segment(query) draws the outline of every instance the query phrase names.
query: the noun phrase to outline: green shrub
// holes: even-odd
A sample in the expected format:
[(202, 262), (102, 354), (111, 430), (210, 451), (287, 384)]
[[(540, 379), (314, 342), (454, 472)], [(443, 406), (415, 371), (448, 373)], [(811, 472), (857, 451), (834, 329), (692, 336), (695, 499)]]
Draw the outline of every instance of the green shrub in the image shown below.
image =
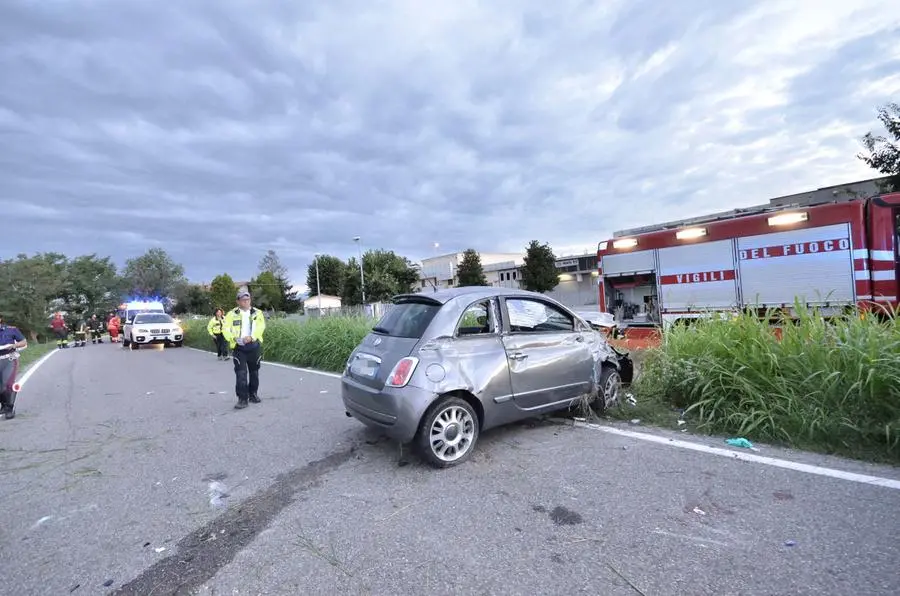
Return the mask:
[(800, 308), (796, 321), (781, 320), (782, 337), (779, 341), (771, 326), (749, 314), (730, 319), (718, 316), (667, 330), (663, 346), (648, 352), (634, 390), (650, 399), (659, 399), (684, 409), (700, 428), (710, 432), (739, 434), (747, 438), (834, 453), (900, 461), (900, 321), (893, 315), (886, 320), (852, 315), (828, 320), (816, 311)]
[[(263, 356), (264, 360), (334, 372), (342, 371), (350, 353), (371, 329), (376, 321), (366, 317), (334, 316), (300, 322), (280, 319), (268, 319), (263, 344)], [(185, 343), (192, 347), (212, 351), (216, 350), (213, 342), (206, 329), (208, 319), (186, 321), (185, 329)]]

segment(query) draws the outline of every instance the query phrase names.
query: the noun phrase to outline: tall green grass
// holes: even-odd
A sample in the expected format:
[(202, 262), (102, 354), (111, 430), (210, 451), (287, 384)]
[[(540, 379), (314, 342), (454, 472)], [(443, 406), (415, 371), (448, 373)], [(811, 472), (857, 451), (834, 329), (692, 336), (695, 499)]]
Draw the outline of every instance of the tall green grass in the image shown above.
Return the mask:
[[(328, 371), (341, 372), (351, 352), (372, 328), (376, 321), (367, 317), (333, 316), (300, 322), (285, 320), (268, 320), (263, 343), (263, 360)], [(213, 340), (206, 330), (208, 319), (185, 321), (185, 345), (215, 352), (215, 346)]]
[(712, 317), (667, 330), (663, 346), (648, 352), (634, 390), (645, 398), (662, 400), (684, 410), (699, 428), (710, 432), (736, 434), (757, 440), (832, 453), (900, 462), (900, 320), (892, 314), (887, 320), (856, 315), (827, 319), (816, 311), (799, 307), (796, 320), (779, 320), (783, 336), (779, 341), (771, 326), (749, 313), (734, 318)]

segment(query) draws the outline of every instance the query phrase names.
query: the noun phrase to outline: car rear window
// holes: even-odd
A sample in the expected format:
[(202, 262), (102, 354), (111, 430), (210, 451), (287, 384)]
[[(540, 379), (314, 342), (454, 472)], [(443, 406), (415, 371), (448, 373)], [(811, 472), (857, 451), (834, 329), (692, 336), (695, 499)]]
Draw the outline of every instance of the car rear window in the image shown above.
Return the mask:
[(440, 305), (432, 303), (414, 302), (402, 302), (392, 306), (372, 330), (377, 333), (388, 336), (406, 338), (421, 338), (429, 324), (440, 309)]

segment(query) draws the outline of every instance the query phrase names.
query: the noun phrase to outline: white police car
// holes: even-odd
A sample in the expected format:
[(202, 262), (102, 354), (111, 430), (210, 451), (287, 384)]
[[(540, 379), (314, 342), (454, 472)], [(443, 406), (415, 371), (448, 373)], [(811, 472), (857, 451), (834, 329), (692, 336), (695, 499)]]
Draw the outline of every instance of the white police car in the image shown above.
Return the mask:
[(137, 313), (130, 321), (126, 322), (123, 332), (124, 346), (133, 349), (137, 349), (142, 345), (161, 344), (179, 347), (183, 346), (183, 330), (180, 324), (168, 314), (156, 312)]

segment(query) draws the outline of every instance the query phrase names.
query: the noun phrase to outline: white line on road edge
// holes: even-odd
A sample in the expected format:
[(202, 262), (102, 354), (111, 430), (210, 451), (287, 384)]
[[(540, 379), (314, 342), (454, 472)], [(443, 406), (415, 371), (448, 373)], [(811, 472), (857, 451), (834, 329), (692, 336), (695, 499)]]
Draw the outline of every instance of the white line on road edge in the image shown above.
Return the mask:
[[(325, 376), (340, 379), (341, 375), (335, 373), (306, 368), (303, 368), (285, 364), (267, 361), (261, 363), (273, 366), (303, 372)], [(211, 351), (186, 346), (187, 349), (207, 354), (211, 354)]]
[(900, 490), (900, 480), (865, 475), (786, 460), (738, 452), (723, 448), (713, 447), (701, 444), (618, 428), (586, 422), (574, 421), (575, 426), (662, 444), (726, 457), (751, 462), (845, 480)]
[(25, 384), (39, 367), (51, 357), (61, 350), (54, 348), (38, 360), (34, 362), (17, 382), (20, 387), (20, 391), (25, 385)]

